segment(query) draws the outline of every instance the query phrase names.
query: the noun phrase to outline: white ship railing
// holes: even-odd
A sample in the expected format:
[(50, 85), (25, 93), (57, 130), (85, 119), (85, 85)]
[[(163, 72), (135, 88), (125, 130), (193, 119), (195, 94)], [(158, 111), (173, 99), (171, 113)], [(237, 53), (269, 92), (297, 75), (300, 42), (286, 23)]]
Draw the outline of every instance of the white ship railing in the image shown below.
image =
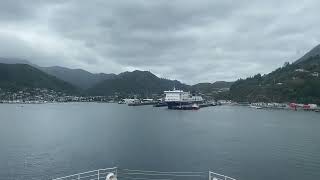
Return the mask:
[(210, 171), (209, 172), (209, 180), (237, 180), (235, 179), (230, 177), (220, 174)]
[(118, 174), (117, 173), (117, 167), (112, 167), (114, 168), (109, 168), (101, 169), (90, 171), (85, 172), (71, 175), (54, 179), (52, 180), (105, 180), (107, 175), (110, 173)]
[(236, 180), (236, 179), (220, 174), (211, 171), (207, 172), (174, 172), (152, 171), (139, 170), (123, 169), (119, 169), (116, 167), (113, 168), (100, 169), (86, 172), (85, 172), (67, 176), (54, 179), (52, 180), (106, 180), (107, 175), (110, 173), (114, 173), (118, 180), (208, 180)]

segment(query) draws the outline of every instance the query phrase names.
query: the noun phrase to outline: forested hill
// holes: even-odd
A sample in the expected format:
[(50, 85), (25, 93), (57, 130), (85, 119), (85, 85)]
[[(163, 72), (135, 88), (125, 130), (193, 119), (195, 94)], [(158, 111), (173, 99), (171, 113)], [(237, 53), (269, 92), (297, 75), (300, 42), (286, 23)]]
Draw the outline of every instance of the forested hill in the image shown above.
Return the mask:
[(77, 88), (72, 85), (53, 76), (47, 74), (43, 72), (38, 69), (26, 64), (4, 64), (0, 63), (0, 88), (4, 90), (15, 91), (21, 90), (25, 88), (45, 88), (57, 91), (73, 94), (78, 92)]
[(6, 58), (0, 57), (0, 63), (7, 64), (27, 64), (40, 70), (48, 74), (56, 77), (75, 86), (80, 89), (83, 90), (87, 89), (102, 81), (112, 77), (116, 75), (114, 74), (96, 73), (92, 73), (82, 69), (75, 69), (64, 67), (58, 66), (42, 67), (32, 63), (30, 61), (16, 58)]
[(199, 83), (192, 86), (191, 85), (191, 90), (196, 92), (207, 93), (211, 93), (215, 91), (218, 91), (222, 89), (226, 89), (230, 88), (233, 83), (234, 82), (219, 81), (217, 81), (213, 83)]
[(282, 67), (266, 75), (262, 76), (258, 74), (253, 77), (248, 78), (243, 80), (241, 79), (237, 81), (231, 86), (230, 90), (230, 94), (233, 100), (245, 102), (286, 102), (309, 103), (313, 103), (320, 104), (320, 57), (317, 53), (313, 56), (306, 58), (301, 59), (291, 64), (287, 63)]
[(163, 91), (173, 89), (174, 86), (179, 89), (188, 90), (189, 86), (180, 82), (175, 80), (171, 80), (160, 78), (148, 71), (139, 71), (137, 70), (132, 72), (125, 72), (118, 75), (112, 78), (106, 80), (96, 85), (88, 90), (88, 94), (97, 95), (112, 95), (116, 93), (123, 95), (133, 95), (138, 94), (146, 96), (151, 96), (149, 95), (163, 93)]

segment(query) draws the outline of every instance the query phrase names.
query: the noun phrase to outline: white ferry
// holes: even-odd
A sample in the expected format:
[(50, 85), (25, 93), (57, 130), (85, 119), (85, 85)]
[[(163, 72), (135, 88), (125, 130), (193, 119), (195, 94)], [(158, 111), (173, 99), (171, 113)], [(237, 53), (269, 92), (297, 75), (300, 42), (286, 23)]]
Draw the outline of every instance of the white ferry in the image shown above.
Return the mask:
[(182, 90), (176, 90), (174, 87), (174, 90), (164, 91), (165, 97), (165, 101), (168, 105), (169, 110), (170, 109), (173, 109), (173, 107), (177, 106), (194, 104), (198, 104), (203, 103), (204, 100), (203, 99), (201, 96), (194, 96), (189, 93), (191, 92), (185, 92)]

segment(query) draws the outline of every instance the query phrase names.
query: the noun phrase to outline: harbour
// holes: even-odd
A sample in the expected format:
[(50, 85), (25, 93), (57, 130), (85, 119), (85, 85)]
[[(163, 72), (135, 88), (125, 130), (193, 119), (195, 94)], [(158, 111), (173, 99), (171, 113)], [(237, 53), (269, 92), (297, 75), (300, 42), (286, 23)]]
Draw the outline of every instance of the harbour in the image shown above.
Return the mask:
[(139, 99), (135, 98), (131, 99), (129, 98), (121, 100), (118, 104), (126, 104), (129, 106), (140, 106), (151, 105), (154, 107), (167, 107), (168, 109), (177, 110), (198, 110), (201, 108), (209, 107), (212, 106), (216, 106), (218, 103), (214, 101), (209, 102), (209, 101), (204, 100), (201, 96), (197, 95), (193, 95), (189, 92), (185, 92), (182, 90), (177, 90), (174, 88), (173, 90), (165, 91), (164, 92), (164, 98), (156, 99), (158, 100), (150, 99)]
[(159, 99), (139, 99), (135, 98), (131, 99), (129, 98), (121, 100), (118, 104), (126, 104), (129, 106), (142, 106), (151, 105), (154, 107), (166, 107), (172, 110), (198, 110), (201, 108), (203, 108), (221, 105), (246, 106), (255, 109), (267, 109), (288, 110), (292, 110), (296, 111), (300, 110), (316, 112), (320, 112), (320, 108), (315, 104), (308, 104), (286, 103), (276, 103), (256, 102), (252, 103), (246, 102), (234, 102), (230, 100), (217, 100), (219, 101), (211, 100), (209, 101), (202, 98), (201, 96), (192, 94), (189, 92), (185, 92), (181, 90), (176, 90), (175, 88), (172, 90), (164, 91), (164, 97)]
[[(167, 172), (172, 171), (204, 171), (211, 170), (241, 180), (297, 179), (311, 180), (320, 178), (320, 161), (318, 140), (320, 136), (317, 129), (320, 125), (319, 114), (306, 111), (268, 110), (257, 110), (246, 106), (228, 105), (217, 106), (210, 108), (203, 108), (198, 111), (184, 111), (170, 110), (165, 107), (156, 109), (152, 105), (135, 107), (114, 103), (50, 103), (48, 104), (27, 104), (22, 108), (17, 104), (0, 104), (0, 140), (1, 144), (0, 153), (0, 179), (12, 180), (29, 179), (52, 179), (106, 167), (114, 167)], [(5, 139), (10, 136), (10, 141)]]

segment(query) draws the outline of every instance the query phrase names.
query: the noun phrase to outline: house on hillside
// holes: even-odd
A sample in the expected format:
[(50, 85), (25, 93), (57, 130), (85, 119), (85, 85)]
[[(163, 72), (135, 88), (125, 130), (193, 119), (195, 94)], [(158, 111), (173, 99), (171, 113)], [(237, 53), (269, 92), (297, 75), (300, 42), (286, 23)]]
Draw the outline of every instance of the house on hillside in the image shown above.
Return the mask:
[(299, 68), (300, 69), (296, 69), (295, 72), (309, 72), (307, 70)]
[(230, 90), (230, 88), (220, 88), (218, 91), (219, 93), (224, 92), (226, 92)]
[(312, 71), (311, 76), (315, 77), (319, 77), (319, 73), (317, 72), (313, 72)]

